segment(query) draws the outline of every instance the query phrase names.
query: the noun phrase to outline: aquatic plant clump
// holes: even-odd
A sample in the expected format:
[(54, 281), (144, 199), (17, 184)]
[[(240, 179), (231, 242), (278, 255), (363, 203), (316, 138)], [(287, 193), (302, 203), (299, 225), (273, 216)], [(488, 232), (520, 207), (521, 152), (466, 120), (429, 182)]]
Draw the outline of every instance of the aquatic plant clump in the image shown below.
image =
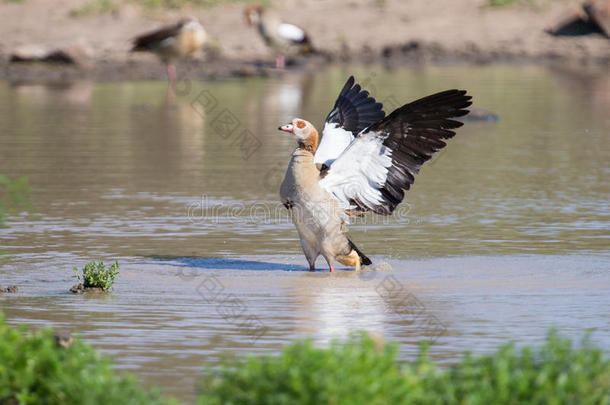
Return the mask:
[[(118, 275), (119, 264), (116, 262), (109, 268), (102, 262), (88, 262), (82, 270), (82, 279), (77, 267), (74, 268), (74, 272), (75, 276), (79, 281), (84, 289), (89, 289), (98, 288), (105, 292), (105, 291), (109, 291)], [(75, 286), (74, 288), (79, 286)]]
[(397, 362), (395, 345), (383, 345), (366, 335), (356, 335), (344, 343), (335, 342), (328, 348), (317, 348), (310, 341), (296, 343), (286, 348), (279, 356), (251, 357), (244, 361), (237, 361), (211, 373), (204, 379), (199, 404), (249, 404), (253, 403), (278, 404), (466, 404), (474, 405), (501, 404), (610, 404), (610, 361), (602, 351), (585, 342), (580, 348), (574, 348), (569, 341), (551, 333), (542, 347), (536, 350), (527, 347), (519, 350), (512, 343), (501, 348), (495, 354), (484, 356), (467, 355), (457, 364), (448, 368), (438, 367), (429, 359), (425, 347), (416, 361), (405, 364)]

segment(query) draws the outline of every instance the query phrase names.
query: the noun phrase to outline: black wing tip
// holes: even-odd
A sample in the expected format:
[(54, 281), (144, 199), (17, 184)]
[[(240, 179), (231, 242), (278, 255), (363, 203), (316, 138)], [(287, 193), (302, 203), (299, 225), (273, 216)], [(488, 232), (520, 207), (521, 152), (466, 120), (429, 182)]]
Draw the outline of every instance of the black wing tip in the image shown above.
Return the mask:
[(432, 96), (439, 95), (454, 95), (465, 96), (469, 98), (469, 99), (473, 97), (469, 95), (467, 95), (468, 90), (462, 89), (450, 89), (442, 91), (432, 94)]
[(468, 91), (463, 89), (450, 89), (446, 90), (431, 94), (431, 95), (423, 97), (413, 102), (424, 101), (439, 100), (450, 100), (452, 99), (456, 101), (461, 100), (465, 102), (471, 102), (472, 98)]
[(148, 37), (144, 35), (142, 35), (135, 38), (131, 40), (132, 47), (130, 50), (131, 52), (148, 50), (149, 49), (150, 41)]
[(339, 97), (345, 94), (349, 91), (351, 90), (355, 83), (355, 79), (353, 75), (351, 75), (347, 80), (344, 85), (342, 89), (339, 94)]
[(132, 46), (129, 52), (145, 51), (150, 49), (149, 44), (150, 46), (150, 41), (148, 41), (146, 37), (140, 36), (141, 37), (137, 37), (132, 40)]
[[(451, 120), (452, 124), (453, 125), (455, 125), (450, 129), (456, 129), (462, 127), (464, 124), (464, 122), (460, 121)], [(459, 117), (467, 115), (469, 112), (470, 111), (464, 111), (466, 112), (462, 115), (458, 116), (455, 117)]]
[(361, 260), (361, 264), (366, 265), (370, 265), (373, 263), (348, 237), (348, 243), (351, 249), (353, 249), (357, 253)]
[(386, 116), (383, 110), (383, 105), (373, 98), (367, 90), (363, 89), (361, 85), (356, 83), (354, 75), (350, 75), (337, 98), (333, 108), (326, 118), (326, 123), (335, 123), (355, 135), (363, 130), (367, 127), (381, 120)]
[(391, 113), (396, 119), (399, 116), (408, 116), (412, 123), (419, 121), (424, 121), (444, 119), (448, 125), (442, 127), (448, 129), (461, 127), (463, 125), (450, 119), (462, 117), (470, 113), (468, 109), (472, 104), (472, 96), (467, 94), (467, 90), (450, 89), (432, 94), (421, 98), (406, 104), (398, 108)]
[(339, 94), (337, 101), (338, 102), (341, 97), (347, 97), (350, 93), (354, 93), (354, 95), (358, 95), (361, 91), (366, 91), (361, 88), (360, 84), (356, 83), (354, 75), (350, 75)]

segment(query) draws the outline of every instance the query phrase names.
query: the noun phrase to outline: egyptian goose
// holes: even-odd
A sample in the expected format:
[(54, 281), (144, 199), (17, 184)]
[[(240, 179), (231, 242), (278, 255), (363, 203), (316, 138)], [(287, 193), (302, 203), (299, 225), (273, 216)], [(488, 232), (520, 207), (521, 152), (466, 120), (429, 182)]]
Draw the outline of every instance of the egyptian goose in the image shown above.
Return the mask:
[(346, 225), (349, 216), (360, 216), (370, 211), (382, 215), (390, 215), (404, 197), (404, 190), (408, 190), (420, 168), (435, 152), (446, 146), (445, 140), (455, 136), (453, 129), (460, 127), (463, 123), (450, 119), (467, 115), (471, 100), (464, 90), (447, 90), (404, 105), (386, 117), (381, 105), (355, 82), (353, 76), (346, 82), (325, 122), (322, 139), (319, 145), (318, 132), (310, 122), (297, 118), (278, 129), (295, 135), (298, 146), (293, 153), (280, 189), (281, 202), (289, 209), (300, 238), (302, 248), (313, 272), (318, 255), (325, 257), (331, 272), (335, 261), (357, 269), (372, 262), (346, 237)]
[(283, 23), (278, 15), (255, 4), (246, 6), (244, 13), (247, 21), (249, 25), (257, 27), (259, 33), (266, 44), (276, 52), (276, 68), (281, 69), (285, 68), (285, 53), (295, 51), (305, 54), (313, 52), (313, 47), (307, 33), (301, 28), (295, 25), (287, 23)]
[(174, 64), (175, 60), (183, 58), (191, 54), (202, 47), (206, 43), (207, 35), (203, 27), (195, 17), (182, 18), (177, 24), (166, 26), (151, 32), (146, 33), (137, 37), (133, 41), (133, 46), (131, 51), (146, 51), (154, 53), (158, 55), (162, 62), (166, 64), (168, 77), (171, 84), (174, 84), (176, 80), (176, 69)]

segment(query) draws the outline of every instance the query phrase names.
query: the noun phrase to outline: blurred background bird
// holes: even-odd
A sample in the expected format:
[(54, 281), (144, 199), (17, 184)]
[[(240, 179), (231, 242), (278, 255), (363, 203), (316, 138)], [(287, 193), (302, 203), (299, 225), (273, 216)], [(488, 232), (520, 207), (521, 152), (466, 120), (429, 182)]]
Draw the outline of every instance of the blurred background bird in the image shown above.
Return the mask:
[(132, 52), (141, 51), (146, 51), (154, 53), (166, 64), (168, 78), (172, 88), (176, 80), (176, 72), (175, 61), (188, 56), (205, 45), (207, 39), (207, 35), (203, 27), (197, 19), (192, 17), (182, 18), (178, 23), (169, 26), (165, 26), (153, 31), (140, 35), (133, 40)]
[(312, 45), (309, 37), (305, 30), (293, 24), (282, 22), (279, 16), (275, 13), (257, 4), (247, 5), (244, 12), (248, 25), (255, 26), (265, 42), (276, 54), (276, 68), (281, 69), (285, 68), (285, 55), (288, 53), (298, 53), (302, 54), (313, 53), (314, 49)]

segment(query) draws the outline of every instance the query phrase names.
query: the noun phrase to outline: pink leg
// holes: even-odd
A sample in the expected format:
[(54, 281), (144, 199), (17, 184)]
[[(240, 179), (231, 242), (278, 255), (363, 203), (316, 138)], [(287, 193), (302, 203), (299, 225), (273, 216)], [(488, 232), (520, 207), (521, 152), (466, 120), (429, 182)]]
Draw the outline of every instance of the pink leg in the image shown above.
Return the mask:
[(171, 63), (167, 65), (167, 73), (170, 84), (172, 86), (175, 84), (176, 80), (176, 68), (174, 64)]
[(325, 256), (326, 257), (324, 257), (329, 267), (329, 270), (331, 273), (334, 272), (334, 268), (332, 263), (333, 261), (329, 259), (329, 258)]
[(176, 74), (176, 70), (175, 65), (171, 64), (167, 64), (167, 72), (169, 83), (167, 90), (167, 96), (166, 94), (168, 106), (169, 105), (173, 105), (174, 104), (175, 96)]
[(282, 55), (276, 57), (276, 68), (279, 69), (284, 69), (285, 67), (285, 57)]
[(315, 264), (310, 264), (310, 271), (313, 271), (311, 272), (315, 271)]

